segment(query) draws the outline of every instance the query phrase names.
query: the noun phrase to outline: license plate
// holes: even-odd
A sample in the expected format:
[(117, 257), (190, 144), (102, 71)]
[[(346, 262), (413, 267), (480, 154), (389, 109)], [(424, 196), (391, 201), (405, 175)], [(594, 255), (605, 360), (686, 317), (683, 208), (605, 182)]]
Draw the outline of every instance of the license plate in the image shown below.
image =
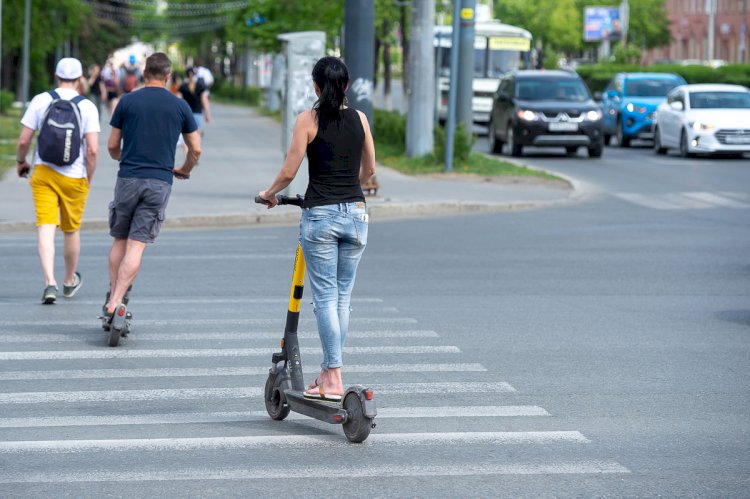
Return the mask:
[(578, 123), (560, 122), (557, 123), (549, 123), (549, 130), (557, 132), (563, 131), (567, 132), (572, 131), (578, 131)]
[(729, 135), (725, 137), (725, 140), (727, 144), (750, 144), (750, 136), (735, 136)]

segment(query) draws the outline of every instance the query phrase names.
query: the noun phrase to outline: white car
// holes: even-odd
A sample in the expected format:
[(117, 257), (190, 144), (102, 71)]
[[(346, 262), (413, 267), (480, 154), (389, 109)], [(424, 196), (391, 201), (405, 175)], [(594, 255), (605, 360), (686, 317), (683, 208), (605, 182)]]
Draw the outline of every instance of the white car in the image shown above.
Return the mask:
[(665, 154), (669, 148), (678, 149), (683, 157), (688, 157), (698, 153), (713, 154), (732, 154), (739, 155), (750, 151), (750, 89), (738, 85), (716, 84), (691, 84), (676, 87), (668, 93), (666, 102), (662, 103), (656, 110), (654, 148), (657, 154)]

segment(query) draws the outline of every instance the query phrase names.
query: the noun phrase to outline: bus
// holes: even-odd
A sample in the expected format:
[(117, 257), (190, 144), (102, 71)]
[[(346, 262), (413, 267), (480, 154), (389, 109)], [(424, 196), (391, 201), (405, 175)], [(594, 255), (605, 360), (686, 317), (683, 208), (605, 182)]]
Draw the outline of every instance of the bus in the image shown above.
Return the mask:
[[(532, 35), (528, 30), (494, 21), (475, 23), (473, 96), (472, 103), (473, 119), (475, 123), (486, 125), (489, 121), (492, 108), (492, 100), (498, 85), (500, 76), (517, 69), (531, 69), (531, 57)], [(434, 44), (436, 51), (436, 65), (437, 81), (436, 104), (437, 116), (441, 123), (447, 119), (451, 45), (452, 41), (452, 26), (435, 26)]]

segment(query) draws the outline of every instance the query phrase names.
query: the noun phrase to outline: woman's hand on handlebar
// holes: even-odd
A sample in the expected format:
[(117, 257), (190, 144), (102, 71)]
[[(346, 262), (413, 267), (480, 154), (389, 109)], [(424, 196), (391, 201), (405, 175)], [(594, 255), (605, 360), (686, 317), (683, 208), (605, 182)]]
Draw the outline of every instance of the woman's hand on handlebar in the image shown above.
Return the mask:
[(264, 204), (266, 204), (267, 208), (270, 209), (278, 205), (278, 199), (276, 195), (268, 195), (267, 191), (264, 190), (259, 193), (259, 197), (263, 200)]

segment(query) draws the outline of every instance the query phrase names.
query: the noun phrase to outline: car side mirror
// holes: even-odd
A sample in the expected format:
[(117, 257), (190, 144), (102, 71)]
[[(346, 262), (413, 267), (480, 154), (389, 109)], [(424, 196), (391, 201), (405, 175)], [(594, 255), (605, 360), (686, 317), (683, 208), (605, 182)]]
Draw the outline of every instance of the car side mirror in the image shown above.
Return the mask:
[(595, 101), (600, 102), (602, 101), (603, 96), (601, 92), (594, 92), (593, 97)]
[(670, 103), (670, 106), (673, 110), (678, 111), (683, 111), (684, 107), (683, 103), (679, 101), (674, 101)]
[(609, 90), (606, 94), (608, 98), (614, 100), (619, 98), (619, 94), (617, 90)]

